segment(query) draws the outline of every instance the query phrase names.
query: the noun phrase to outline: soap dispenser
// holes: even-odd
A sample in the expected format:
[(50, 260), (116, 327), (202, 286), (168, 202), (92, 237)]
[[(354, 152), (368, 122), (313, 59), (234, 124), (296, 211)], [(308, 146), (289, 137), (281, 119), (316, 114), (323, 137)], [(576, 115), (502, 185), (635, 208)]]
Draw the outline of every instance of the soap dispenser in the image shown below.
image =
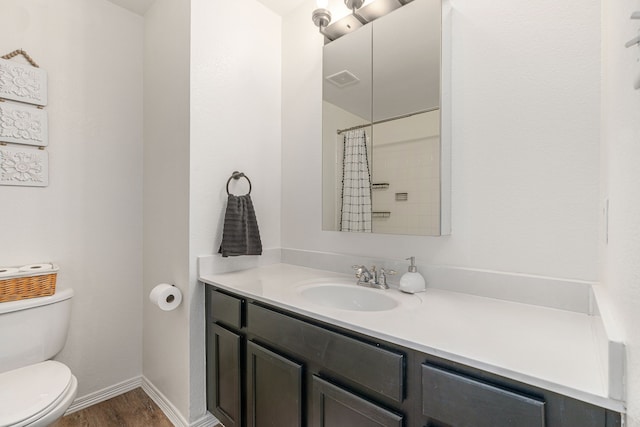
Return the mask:
[(408, 272), (403, 274), (400, 280), (399, 286), (399, 290), (403, 292), (410, 293), (422, 292), (426, 290), (426, 285), (424, 277), (417, 271), (417, 267), (415, 265), (415, 257), (411, 257), (406, 259), (411, 263), (408, 268)]

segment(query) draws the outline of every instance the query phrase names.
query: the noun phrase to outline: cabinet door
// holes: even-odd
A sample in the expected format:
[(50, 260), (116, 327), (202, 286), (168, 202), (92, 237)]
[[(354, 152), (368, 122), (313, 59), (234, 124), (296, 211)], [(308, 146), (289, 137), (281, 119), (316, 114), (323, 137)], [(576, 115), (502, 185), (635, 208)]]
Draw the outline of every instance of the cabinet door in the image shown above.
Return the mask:
[(218, 325), (210, 323), (207, 328), (207, 408), (227, 427), (241, 427), (242, 423), (241, 366), (241, 336), (229, 331)]
[(313, 398), (312, 427), (403, 427), (403, 417), (387, 410), (371, 402), (361, 398), (316, 376), (313, 376)]
[(247, 344), (247, 427), (281, 426), (294, 427), (302, 425), (302, 384), (303, 366), (292, 361), (250, 341)]

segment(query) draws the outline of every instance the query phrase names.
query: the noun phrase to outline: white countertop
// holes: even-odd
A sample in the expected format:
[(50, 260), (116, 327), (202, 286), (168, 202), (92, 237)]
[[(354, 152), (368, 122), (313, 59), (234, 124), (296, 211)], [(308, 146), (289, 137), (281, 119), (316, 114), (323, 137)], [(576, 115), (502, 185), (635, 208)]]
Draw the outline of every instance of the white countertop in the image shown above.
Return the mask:
[(250, 298), (262, 301), (300, 314), (406, 347), (461, 363), (620, 412), (624, 411), (623, 403), (608, 397), (607, 386), (606, 363), (598, 357), (598, 344), (592, 315), (436, 289), (413, 295), (402, 293), (395, 289), (379, 290), (397, 301), (400, 305), (392, 310), (367, 312), (335, 309), (315, 304), (298, 292), (304, 283), (314, 279), (333, 278), (355, 282), (354, 276), (286, 264), (275, 264), (246, 270), (220, 274), (206, 274), (200, 277), (202, 281)]

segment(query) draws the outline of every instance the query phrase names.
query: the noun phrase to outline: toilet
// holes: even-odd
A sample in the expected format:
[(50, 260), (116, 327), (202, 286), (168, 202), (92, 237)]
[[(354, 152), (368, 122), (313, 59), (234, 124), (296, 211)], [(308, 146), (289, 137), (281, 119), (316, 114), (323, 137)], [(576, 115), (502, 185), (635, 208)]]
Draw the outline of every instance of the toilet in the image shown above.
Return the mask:
[(77, 380), (65, 364), (50, 359), (62, 350), (66, 340), (70, 320), (71, 302), (74, 292), (70, 289), (58, 289), (54, 295), (11, 302), (0, 303), (0, 427), (47, 427), (62, 417), (75, 398), (77, 391)]

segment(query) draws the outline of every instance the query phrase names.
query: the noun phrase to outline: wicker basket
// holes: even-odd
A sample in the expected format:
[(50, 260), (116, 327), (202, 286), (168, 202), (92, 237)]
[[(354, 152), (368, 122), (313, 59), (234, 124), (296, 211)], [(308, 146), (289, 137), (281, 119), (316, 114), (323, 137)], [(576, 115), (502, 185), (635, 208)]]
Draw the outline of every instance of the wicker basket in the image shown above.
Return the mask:
[(53, 269), (44, 271), (40, 273), (35, 274), (31, 272), (19, 272), (14, 275), (0, 278), (0, 303), (38, 297), (49, 296), (55, 293), (57, 275), (58, 267), (52, 264)]

